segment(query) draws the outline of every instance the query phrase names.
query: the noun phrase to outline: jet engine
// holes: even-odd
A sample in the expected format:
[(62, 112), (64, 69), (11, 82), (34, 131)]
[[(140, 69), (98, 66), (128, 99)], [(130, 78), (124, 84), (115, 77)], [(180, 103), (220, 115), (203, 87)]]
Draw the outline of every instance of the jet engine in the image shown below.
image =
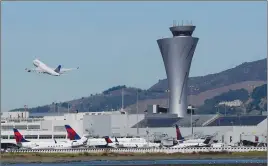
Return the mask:
[(26, 68), (25, 70), (28, 72), (31, 72), (31, 70)]

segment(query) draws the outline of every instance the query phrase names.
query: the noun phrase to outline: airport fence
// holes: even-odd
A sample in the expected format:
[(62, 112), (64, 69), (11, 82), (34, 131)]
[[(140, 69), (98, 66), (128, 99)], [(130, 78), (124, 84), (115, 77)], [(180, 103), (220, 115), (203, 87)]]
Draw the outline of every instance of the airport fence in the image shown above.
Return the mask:
[(238, 152), (263, 151), (267, 151), (267, 147), (224, 147), (220, 148), (204, 147), (200, 148), (196, 147), (197, 148), (111, 148), (113, 149), (107, 148), (87, 148), (67, 149), (28, 149), (10, 150), (7, 152), (20, 153), (86, 153), (84, 152), (91, 153), (102, 153), (106, 152), (113, 153), (190, 153), (211, 152)]

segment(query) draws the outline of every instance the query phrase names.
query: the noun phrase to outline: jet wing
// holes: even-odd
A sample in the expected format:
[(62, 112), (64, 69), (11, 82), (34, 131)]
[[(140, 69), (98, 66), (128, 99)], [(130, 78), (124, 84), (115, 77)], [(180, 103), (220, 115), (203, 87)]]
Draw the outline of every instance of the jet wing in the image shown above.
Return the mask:
[(43, 71), (43, 70), (39, 68), (35, 68), (31, 69), (26, 68), (25, 70), (28, 72), (33, 72), (42, 73)]
[(75, 68), (61, 68), (59, 73), (61, 74), (66, 72), (79, 69), (79, 67)]

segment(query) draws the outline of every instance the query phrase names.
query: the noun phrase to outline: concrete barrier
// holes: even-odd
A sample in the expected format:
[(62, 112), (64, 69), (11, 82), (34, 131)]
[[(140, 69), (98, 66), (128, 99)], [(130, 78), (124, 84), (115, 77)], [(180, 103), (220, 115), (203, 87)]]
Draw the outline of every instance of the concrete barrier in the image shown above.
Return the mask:
[(107, 148), (102, 149), (94, 148), (89, 148), (69, 149), (46, 149), (22, 150), (10, 150), (7, 152), (22, 153), (85, 153), (83, 152), (92, 153), (101, 153), (105, 152), (122, 153), (179, 153), (208, 152), (240, 152), (261, 151), (267, 151), (267, 147), (225, 147), (221, 148), (203, 147), (197, 148), (199, 147), (194, 147), (192, 148), (141, 148), (143, 149), (136, 148), (138, 149), (130, 148), (111, 148), (113, 149)]

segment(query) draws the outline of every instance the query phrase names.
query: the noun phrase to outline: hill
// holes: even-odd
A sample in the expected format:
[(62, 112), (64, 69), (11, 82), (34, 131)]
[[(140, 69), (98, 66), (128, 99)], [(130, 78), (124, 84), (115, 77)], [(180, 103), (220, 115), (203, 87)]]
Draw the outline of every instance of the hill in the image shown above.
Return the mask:
[[(67, 112), (69, 106), (71, 111), (79, 110), (81, 112), (89, 111), (93, 112), (100, 111), (108, 111), (121, 109), (122, 103), (122, 89), (124, 89), (124, 109), (132, 113), (136, 112), (137, 90), (139, 93), (139, 110), (140, 112), (145, 110), (148, 104), (159, 104), (163, 106), (167, 106), (167, 93), (164, 91), (168, 88), (167, 79), (163, 79), (148, 89), (144, 90), (124, 85), (115, 86), (106, 90), (99, 94), (92, 95), (69, 101), (58, 103), (54, 103), (47, 105), (34, 108), (29, 108), (29, 112), (39, 112), (43, 113), (50, 112)], [(267, 80), (266, 70), (267, 71), (266, 59), (262, 59), (254, 62), (246, 62), (233, 68), (217, 73), (204, 76), (194, 77), (189, 78), (188, 92), (189, 90), (188, 102), (200, 108), (205, 103), (204, 101), (212, 98), (228, 91), (231, 90), (245, 89), (248, 93), (252, 92), (254, 88), (265, 84)], [(25, 108), (19, 108), (10, 111), (17, 111), (22, 110)], [(255, 102), (259, 102), (259, 100), (254, 100)]]
[[(230, 85), (243, 82), (246, 81), (266, 81), (267, 79), (267, 69), (266, 58), (264, 59), (252, 62), (246, 62), (234, 68), (223, 71), (219, 73), (211, 74), (204, 76), (194, 77), (190, 77), (188, 83), (188, 92), (192, 92), (191, 94), (195, 95), (208, 90), (220, 88), (221, 87)], [(159, 80), (159, 82), (151, 87), (149, 90), (156, 91), (163, 91), (167, 89), (168, 88), (168, 84), (167, 79), (162, 79), (164, 80)]]
[(263, 111), (267, 111), (267, 84), (264, 84), (260, 86), (255, 88), (254, 88), (252, 92), (250, 93), (245, 89), (229, 90), (229, 91), (216, 96), (210, 99), (205, 100), (205, 101), (204, 105), (200, 106), (197, 111), (200, 114), (212, 114), (218, 112), (222, 114), (262, 114)]

